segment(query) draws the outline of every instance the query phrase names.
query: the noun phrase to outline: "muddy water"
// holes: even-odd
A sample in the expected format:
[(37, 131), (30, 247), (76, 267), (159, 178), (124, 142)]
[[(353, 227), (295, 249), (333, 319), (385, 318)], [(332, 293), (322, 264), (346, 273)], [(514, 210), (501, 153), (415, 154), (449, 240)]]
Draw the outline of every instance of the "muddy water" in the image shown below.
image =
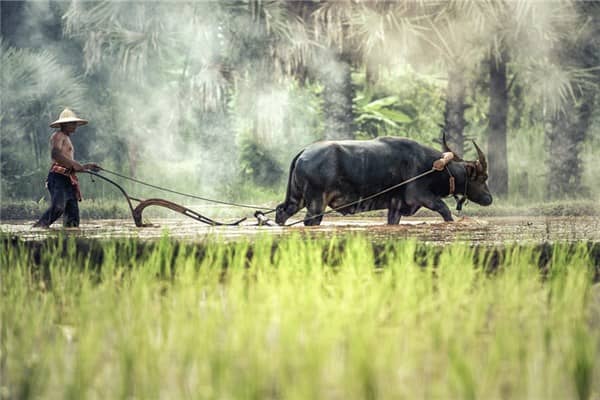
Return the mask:
[(523, 242), (536, 243), (552, 241), (585, 241), (600, 242), (600, 216), (589, 217), (503, 217), (465, 218), (452, 223), (444, 223), (438, 218), (404, 218), (399, 226), (385, 226), (385, 218), (343, 217), (328, 217), (320, 227), (306, 227), (299, 225), (289, 227), (267, 226), (257, 226), (255, 221), (247, 221), (238, 226), (228, 227), (212, 227), (187, 218), (167, 219), (153, 219), (153, 226), (140, 228), (136, 227), (132, 220), (91, 220), (83, 221), (81, 227), (76, 229), (62, 229), (59, 224), (50, 229), (31, 228), (33, 221), (0, 221), (0, 231), (18, 236), (24, 240), (40, 240), (63, 233), (79, 237), (94, 238), (124, 238), (157, 239), (167, 232), (171, 237), (188, 241), (202, 241), (209, 237), (216, 237), (232, 240), (255, 237), (259, 235), (286, 235), (294, 233), (330, 236), (336, 234), (359, 232), (368, 234), (375, 240), (393, 238), (415, 238), (420, 241), (441, 244), (456, 240), (484, 244), (519, 243)]

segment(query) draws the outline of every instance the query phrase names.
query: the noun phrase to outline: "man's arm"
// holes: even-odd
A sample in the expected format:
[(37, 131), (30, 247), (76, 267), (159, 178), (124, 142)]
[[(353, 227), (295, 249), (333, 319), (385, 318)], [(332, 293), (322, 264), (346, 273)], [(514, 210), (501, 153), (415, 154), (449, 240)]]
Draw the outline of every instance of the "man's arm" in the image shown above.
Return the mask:
[(101, 167), (94, 163), (90, 163), (82, 165), (77, 161), (66, 156), (65, 155), (62, 149), (64, 148), (65, 144), (65, 138), (61, 136), (51, 138), (51, 157), (62, 166), (66, 168), (69, 168), (76, 172), (87, 170), (97, 171), (101, 169)]

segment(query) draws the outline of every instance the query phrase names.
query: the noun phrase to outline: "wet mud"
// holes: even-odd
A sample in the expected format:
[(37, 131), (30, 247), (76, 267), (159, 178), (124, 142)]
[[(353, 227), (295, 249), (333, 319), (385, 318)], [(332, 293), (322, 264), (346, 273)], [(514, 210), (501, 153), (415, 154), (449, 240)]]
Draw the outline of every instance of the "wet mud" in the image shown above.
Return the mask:
[(376, 242), (395, 238), (400, 239), (414, 238), (420, 242), (431, 244), (443, 244), (456, 241), (493, 245), (513, 243), (543, 243), (560, 241), (573, 242), (600, 242), (600, 216), (579, 216), (577, 217), (497, 217), (463, 218), (451, 223), (446, 223), (437, 218), (404, 218), (399, 225), (389, 226), (385, 224), (385, 218), (363, 217), (328, 217), (319, 227), (305, 227), (300, 224), (288, 227), (272, 226), (258, 226), (256, 221), (247, 221), (237, 226), (209, 226), (190, 219), (182, 218), (152, 220), (153, 226), (137, 228), (132, 220), (84, 220), (79, 228), (64, 229), (58, 224), (49, 229), (31, 228), (33, 221), (0, 221), (0, 231), (25, 241), (37, 241), (62, 235), (93, 239), (136, 238), (144, 240), (151, 240), (159, 238), (166, 234), (175, 239), (187, 241), (203, 241), (210, 237), (226, 240), (250, 239), (264, 235), (280, 236), (294, 234), (317, 236), (330, 236), (351, 233), (367, 234)]

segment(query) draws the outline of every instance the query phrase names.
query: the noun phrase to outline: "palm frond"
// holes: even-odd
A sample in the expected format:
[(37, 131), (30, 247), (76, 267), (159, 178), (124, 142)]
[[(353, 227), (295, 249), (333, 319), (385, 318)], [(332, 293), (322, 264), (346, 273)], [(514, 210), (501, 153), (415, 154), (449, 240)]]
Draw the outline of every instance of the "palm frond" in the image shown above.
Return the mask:
[(348, 27), (353, 14), (354, 2), (350, 0), (342, 0), (338, 1), (325, 1), (312, 15), (313, 22), (315, 27), (314, 31), (316, 40), (321, 42), (328, 47), (338, 48), (340, 51), (343, 50), (348, 38), (346, 37)]
[(84, 50), (86, 73), (91, 73), (106, 61), (112, 61), (111, 57), (116, 57), (116, 61), (122, 71), (136, 78), (144, 76), (143, 72), (150, 57), (161, 56), (161, 49), (167, 47), (163, 42), (165, 27), (163, 20), (165, 13), (169, 11), (168, 7), (151, 3), (131, 3), (106, 1), (95, 3), (74, 1), (63, 17), (65, 22), (64, 31), (66, 35), (82, 39), (84, 46)]
[[(7, 151), (23, 154), (34, 160), (34, 165), (40, 165), (49, 135), (48, 123), (55, 118), (62, 108), (69, 107), (80, 110), (84, 102), (85, 88), (81, 80), (75, 76), (71, 69), (60, 64), (55, 56), (46, 51), (37, 52), (26, 49), (18, 49), (10, 48), (0, 41), (0, 65), (2, 65), (2, 77), (0, 84), (0, 101), (2, 105), (0, 116), (6, 133), (18, 140), (14, 142), (19, 148), (7, 149)], [(32, 165), (30, 160), (26, 165)], [(30, 149), (29, 153), (26, 148)]]
[(320, 45), (312, 39), (306, 25), (302, 20), (295, 18), (288, 22), (285, 31), (281, 31), (282, 35), (272, 45), (272, 54), (280, 76), (294, 76), (301, 72), (303, 68), (313, 62), (315, 53), (315, 49)]
[(523, 83), (530, 88), (531, 95), (542, 105), (544, 114), (555, 115), (561, 112), (565, 109), (565, 105), (575, 103), (584, 90), (594, 86), (594, 69), (570, 68), (547, 59), (533, 60), (526, 66), (523, 76)]

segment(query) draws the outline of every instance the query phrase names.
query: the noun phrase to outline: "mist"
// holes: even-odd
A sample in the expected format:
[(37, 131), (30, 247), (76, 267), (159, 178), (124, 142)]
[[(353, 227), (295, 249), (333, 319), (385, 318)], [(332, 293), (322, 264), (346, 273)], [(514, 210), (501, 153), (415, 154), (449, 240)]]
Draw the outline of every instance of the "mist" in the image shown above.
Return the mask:
[[(577, 69), (559, 68), (564, 62), (566, 43), (551, 32), (578, 19), (576, 11), (568, 2), (508, 2), (505, 18), (491, 24), (484, 8), (465, 7), (413, 30), (423, 16), (412, 14), (410, 2), (395, 24), (386, 24), (373, 3), (331, 3), (328, 9), (316, 3), (286, 5), (276, 2), (66, 2), (28, 1), (15, 4), (2, 2), (2, 35), (4, 55), (11, 48), (22, 49), (32, 61), (29, 77), (2, 93), (2, 158), (41, 180), (50, 161), (46, 146), (52, 130), (46, 126), (66, 107), (72, 107), (78, 115), (91, 121), (75, 134), (76, 160), (97, 162), (106, 167), (166, 187), (199, 195), (244, 198), (253, 195), (239, 192), (257, 185), (253, 175), (267, 158), (277, 164), (284, 174), (273, 174), (269, 195), (284, 194), (289, 161), (305, 146), (319, 139), (369, 138), (364, 132), (356, 132), (345, 97), (328, 96), (336, 91), (370, 96), (400, 94), (403, 80), (416, 78), (421, 82), (438, 82), (420, 99), (399, 104), (395, 110), (411, 114), (412, 121), (384, 131), (389, 135), (408, 136), (437, 148), (445, 109), (429, 107), (434, 101), (443, 102), (448, 95), (448, 71), (459, 70), (466, 83), (465, 139), (475, 139), (488, 153), (496, 150), (487, 146), (487, 94), (478, 83), (488, 56), (497, 51), (499, 31), (511, 53), (509, 76), (526, 96), (521, 126), (508, 126), (508, 167), (521, 171), (530, 170), (528, 196), (545, 190), (538, 180), (547, 178), (547, 171), (539, 169), (539, 157), (545, 157), (544, 124), (570, 98), (579, 96), (577, 84), (571, 94), (566, 83)], [(589, 165), (598, 155), (598, 146), (586, 147), (582, 155), (583, 185), (598, 197), (598, 185)], [(332, 33), (316, 29), (317, 22), (337, 18), (358, 21), (353, 28)], [(598, 143), (599, 129), (597, 105), (593, 111), (585, 143)], [(8, 171), (3, 165), (3, 197), (10, 197), (15, 185), (6, 184)], [(17, 142), (32, 147), (32, 153), (12, 154)], [(3, 81), (11, 79), (16, 70), (3, 65)], [(32, 189), (20, 195), (38, 199), (44, 190)], [(442, 13), (439, 2), (429, 2), (428, 13)], [(519, 153), (526, 142), (532, 154)], [(474, 155), (470, 145), (464, 146), (468, 157)], [(307, 7), (294, 16), (289, 9)], [(249, 142), (259, 153), (247, 153)], [(522, 173), (509, 177), (515, 185)], [(403, 3), (391, 3), (388, 7), (400, 7)], [(510, 109), (509, 120), (517, 110)], [(143, 196), (152, 193), (142, 188)], [(98, 194), (92, 186), (87, 191)]]

